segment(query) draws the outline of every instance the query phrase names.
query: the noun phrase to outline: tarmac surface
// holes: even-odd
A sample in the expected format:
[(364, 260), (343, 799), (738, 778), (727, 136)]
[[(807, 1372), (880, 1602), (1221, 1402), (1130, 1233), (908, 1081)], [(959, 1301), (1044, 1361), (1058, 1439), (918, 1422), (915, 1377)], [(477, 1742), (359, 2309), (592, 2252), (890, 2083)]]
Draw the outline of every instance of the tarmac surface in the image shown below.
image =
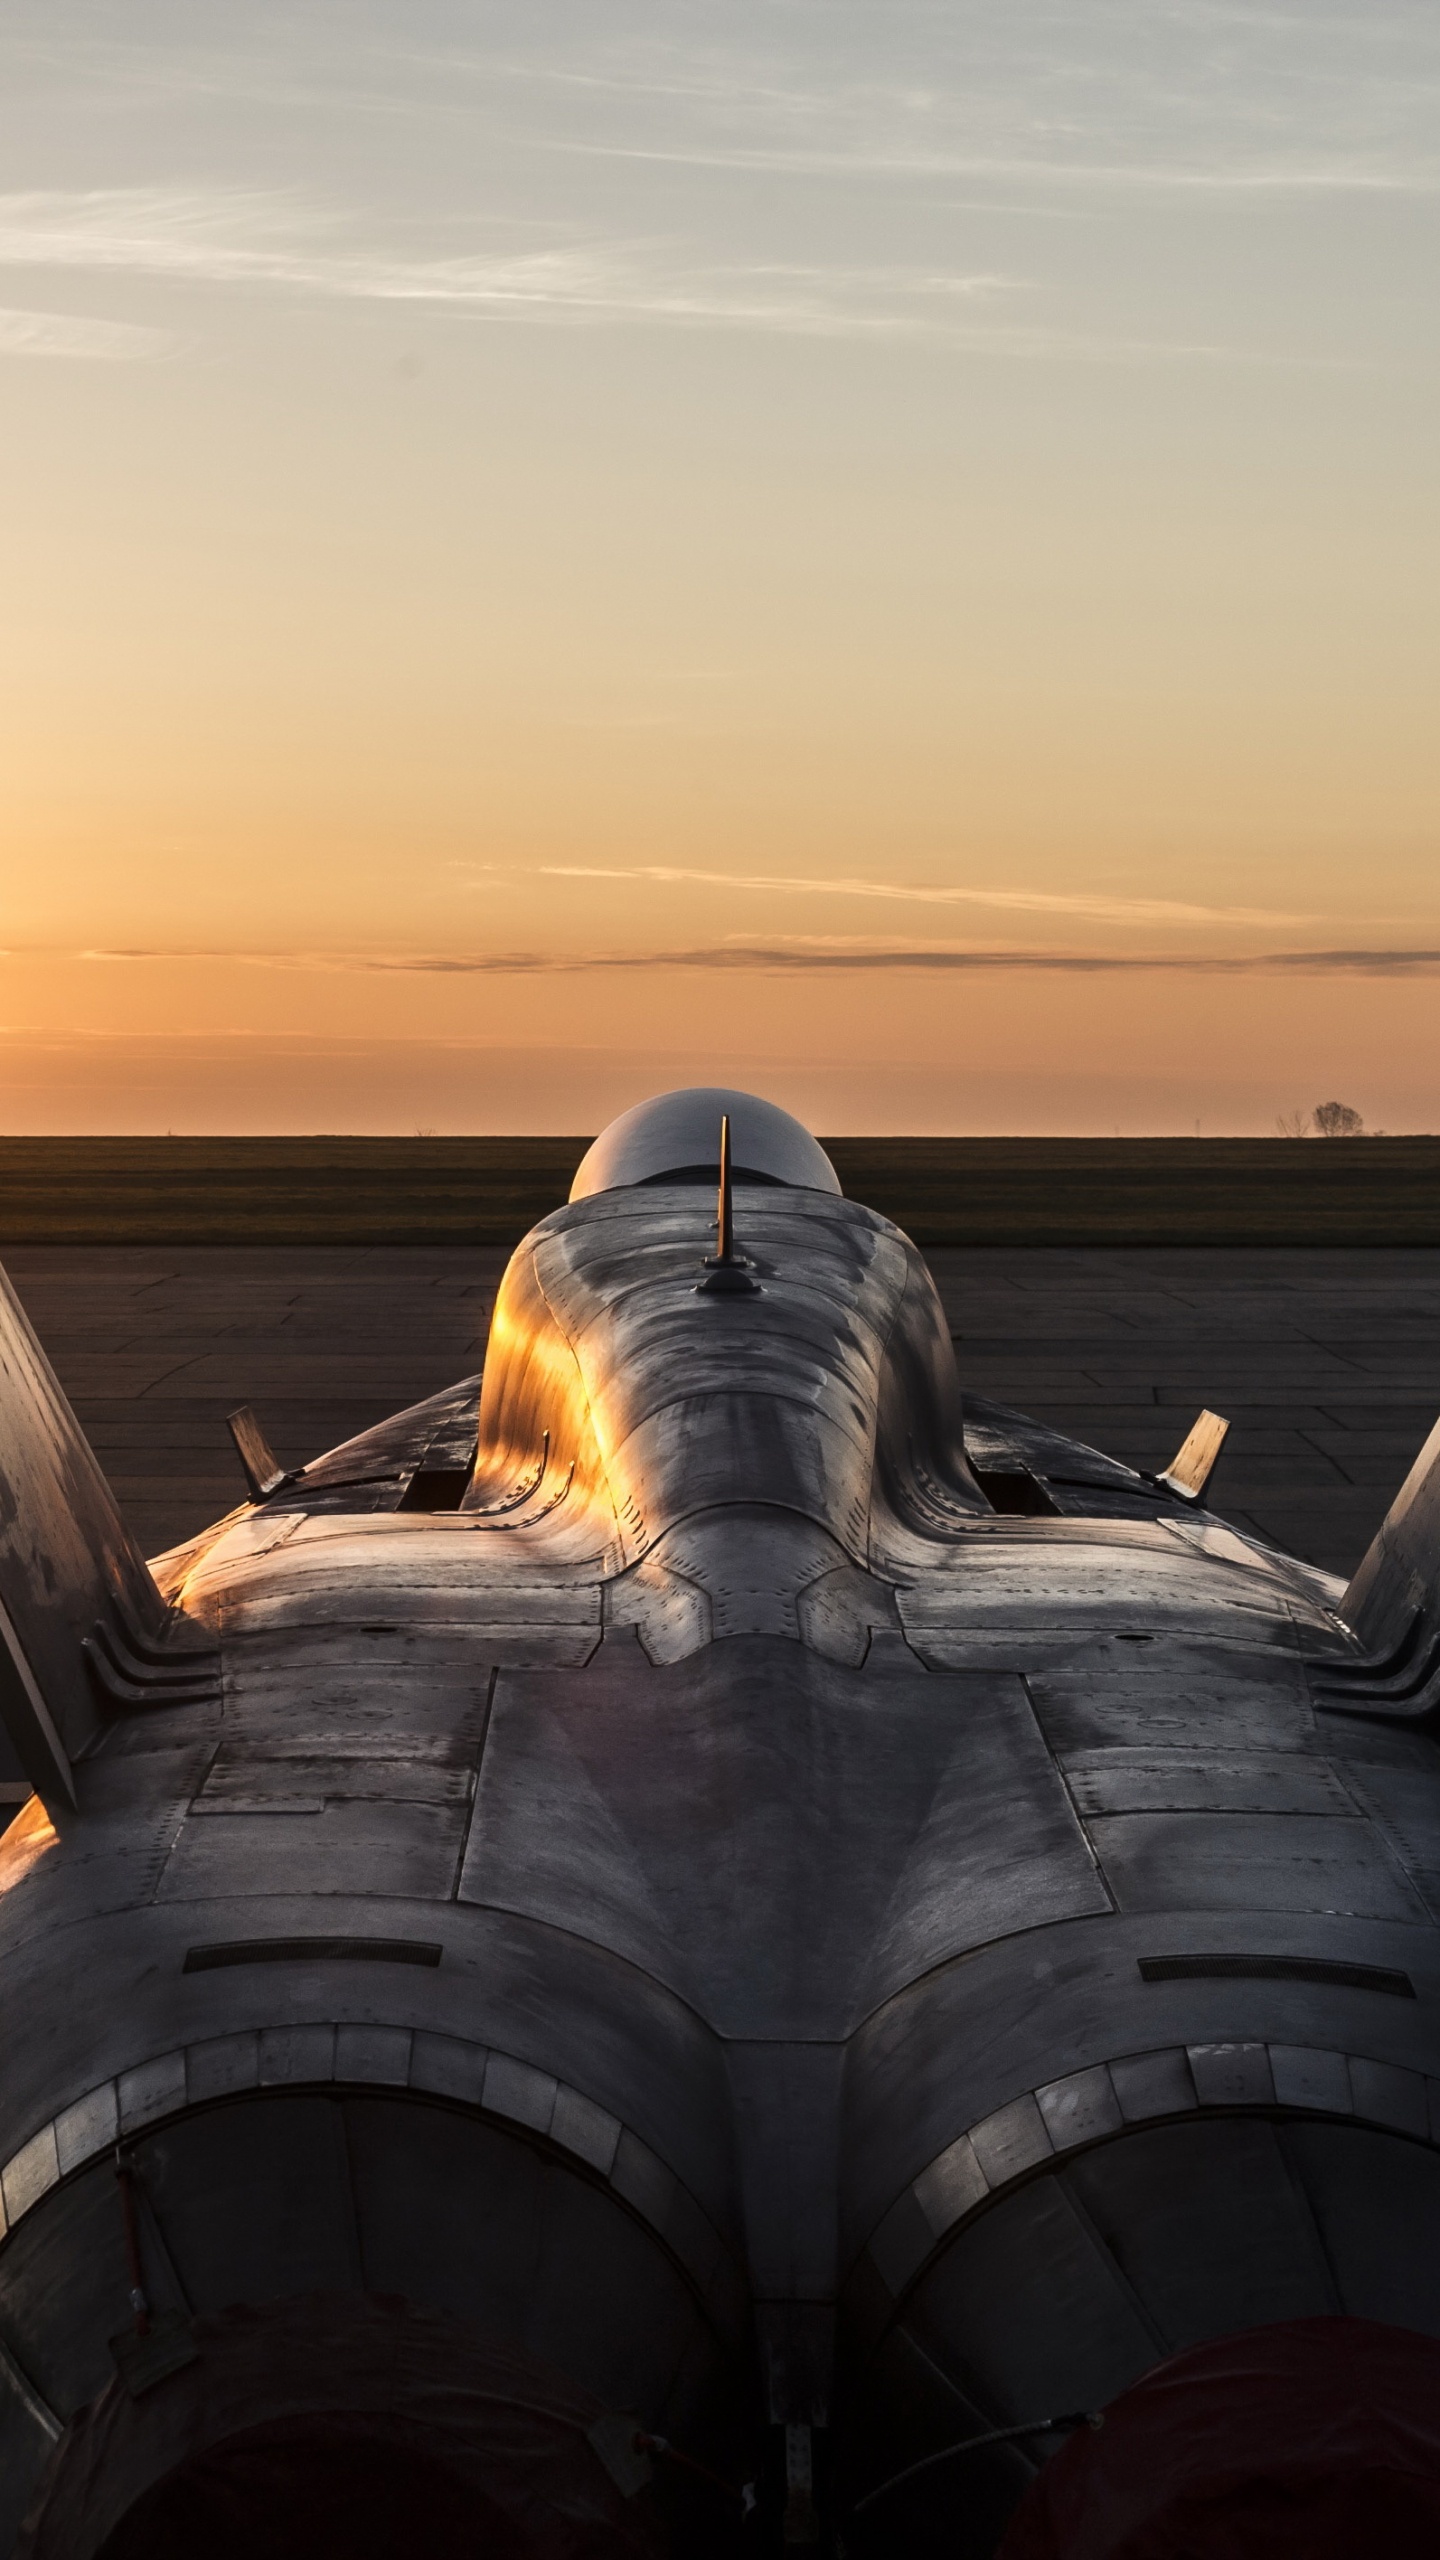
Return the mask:
[[(1088, 1248), (988, 1246), (933, 1249), (929, 1256), (950, 1316), (963, 1381), (1136, 1465), (1164, 1465), (1202, 1404), (1226, 1414), (1234, 1428), (1213, 1487), (1215, 1507), (1272, 1543), (1345, 1575), (1354, 1568), (1440, 1409), (1440, 1248)], [(12, 1246), (6, 1266), (143, 1547), (156, 1554), (232, 1508), (244, 1492), (223, 1419), (236, 1404), (253, 1402), (283, 1463), (294, 1465), (479, 1367), (503, 1250), (459, 1247), (106, 1247)]]

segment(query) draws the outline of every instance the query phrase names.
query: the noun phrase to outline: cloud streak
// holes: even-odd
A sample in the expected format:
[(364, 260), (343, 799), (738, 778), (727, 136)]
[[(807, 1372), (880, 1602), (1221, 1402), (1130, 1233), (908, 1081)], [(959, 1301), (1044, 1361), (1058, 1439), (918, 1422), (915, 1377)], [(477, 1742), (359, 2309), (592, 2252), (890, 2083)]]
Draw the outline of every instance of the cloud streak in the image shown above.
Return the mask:
[(314, 129), (338, 115), (413, 119), (423, 132), (461, 120), (499, 147), (752, 172), (926, 182), (971, 175), (1068, 191), (1127, 188), (1169, 193), (1435, 192), (1437, 49), (1431, 19), (1410, 0), (1254, 7), (1243, 0), (1180, 0), (1146, 13), (1127, 0), (985, 0), (964, 11), (937, 11), (930, 0), (893, 0), (883, 15), (839, 1), (824, 12), (735, 0), (726, 12), (662, 12), (615, 0), (604, 12), (560, 1), (537, 38), (535, 14), (503, 1), (467, 17), (413, 5), (348, 13), (341, 40), (313, 12), (206, 23), (202, 12), (174, 22), (165, 39), (48, 33), (42, 56), (77, 82), (165, 102), (209, 96), (307, 120)]
[(773, 11), (751, 16), (749, 36), (708, 47), (634, 35), (622, 50), (512, 66), (516, 77), (562, 104), (566, 90), (588, 89), (591, 127), (608, 113), (610, 131), (574, 134), (573, 144), (746, 169), (931, 181), (962, 175), (1071, 190), (1135, 189), (1177, 194), (1434, 192), (1437, 47), (1423, 14), (1378, 0), (1368, 9), (1256, 7), (1192, 0), (1138, 15), (1132, 1), (1082, 0), (1075, 6), (1009, 4), (944, 14), (895, 0), (876, 43), (861, 11), (826, 11), (824, 47)]
[(172, 342), (167, 333), (153, 328), (95, 318), (26, 309), (0, 308), (0, 356), (115, 362), (143, 360), (164, 351)]
[(129, 189), (0, 193), (0, 266), (147, 279), (172, 286), (277, 292), (351, 302), (429, 307), (556, 325), (668, 325), (746, 330), (800, 337), (909, 339), (1018, 360), (1127, 365), (1158, 362), (1332, 368), (1335, 359), (1236, 346), (1205, 338), (1118, 335), (1008, 317), (1032, 280), (998, 272), (900, 264), (817, 263), (776, 258), (726, 263), (673, 240), (592, 238), (424, 256), (398, 256), (359, 242), (347, 216), (282, 190)]
[[(1058, 191), (1227, 198), (1337, 195), (1431, 197), (1440, 191), (1440, 174), (1419, 165), (1390, 168), (1335, 161), (1217, 165), (1006, 155), (963, 149), (897, 150), (869, 144), (852, 149), (753, 145), (669, 147), (570, 140), (548, 146), (579, 156), (711, 170), (824, 178), (849, 177), (1053, 187)], [(992, 210), (1017, 210), (1000, 200)]]
[(144, 279), (176, 287), (263, 291), (350, 302), (436, 308), (553, 325), (655, 325), (754, 331), (798, 337), (914, 340), (1011, 360), (1116, 365), (1163, 363), (1333, 370), (1336, 357), (1194, 337), (1122, 334), (1030, 320), (1016, 306), (1034, 280), (988, 269), (773, 258), (726, 260), (682, 240), (655, 236), (554, 238), (533, 246), (534, 223), (504, 245), (445, 254), (401, 255), (365, 242), (351, 216), (284, 189), (111, 188), (0, 193), (0, 266)]
[(280, 289), (346, 300), (434, 305), (576, 321), (658, 320), (784, 330), (802, 334), (955, 333), (951, 314), (1021, 290), (1021, 280), (997, 274), (902, 266), (826, 266), (775, 260), (730, 265), (684, 256), (656, 241), (593, 240), (447, 255), (401, 257), (356, 245), (343, 218), (285, 193), (115, 189), (69, 193), (34, 191), (0, 196), (0, 266), (133, 275), (179, 284)]
[[(1356, 947), (1238, 954), (1090, 951), (1004, 946), (900, 945), (796, 937), (608, 953), (524, 951), (445, 953), (304, 950), (286, 951), (124, 945), (47, 953), (43, 956), (103, 963), (221, 964), (294, 972), (475, 977), (628, 974), (671, 970), (787, 974), (903, 971), (963, 975), (1007, 972), (1069, 975), (1338, 976), (1414, 979), (1440, 976), (1440, 949)], [(12, 950), (0, 958), (19, 959), (39, 954)]]
[(1225, 924), (1264, 927), (1293, 926), (1313, 920), (1307, 915), (1238, 906), (1205, 905), (1169, 900), (962, 886), (894, 883), (847, 876), (743, 874), (679, 866), (655, 865), (635, 866), (541, 865), (540, 876), (661, 884), (699, 884), (730, 889), (941, 906), (973, 906), (1000, 911), (1082, 917), (1101, 921), (1198, 926)]

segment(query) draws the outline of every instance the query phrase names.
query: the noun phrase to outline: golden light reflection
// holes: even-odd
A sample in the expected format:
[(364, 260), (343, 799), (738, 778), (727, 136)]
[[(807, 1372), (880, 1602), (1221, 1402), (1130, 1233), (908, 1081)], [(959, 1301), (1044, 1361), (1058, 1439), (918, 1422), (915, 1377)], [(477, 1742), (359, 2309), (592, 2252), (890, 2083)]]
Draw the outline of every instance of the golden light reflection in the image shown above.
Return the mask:
[(543, 1506), (535, 1521), (552, 1512), (567, 1531), (581, 1521), (587, 1540), (613, 1541), (617, 1532), (617, 1508), (578, 1358), (541, 1288), (530, 1249), (523, 1245), (511, 1260), (497, 1294), (484, 1367), (474, 1509), (502, 1503), (518, 1482), (534, 1475), (533, 1494)]
[(8, 1892), (21, 1882), (58, 1841), (58, 1835), (40, 1798), (33, 1795), (0, 1839), (0, 1893)]

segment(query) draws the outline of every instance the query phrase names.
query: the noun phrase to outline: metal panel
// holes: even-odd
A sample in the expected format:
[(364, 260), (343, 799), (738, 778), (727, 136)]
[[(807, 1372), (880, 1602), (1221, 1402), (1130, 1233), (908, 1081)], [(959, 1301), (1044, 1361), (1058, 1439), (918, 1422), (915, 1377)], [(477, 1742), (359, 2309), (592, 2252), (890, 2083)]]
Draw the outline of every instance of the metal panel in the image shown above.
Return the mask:
[(1137, 2054), (1121, 2058), (1109, 2067), (1120, 2111), (1129, 2123), (1138, 2123), (1154, 2117), (1187, 2111), (1199, 2104), (1187, 2054), (1184, 2050), (1171, 2049), (1149, 2054)]
[(1263, 2043), (1235, 2042), (1190, 2044), (1187, 2051), (1197, 2096), (1201, 2107), (1224, 2107), (1249, 2104), (1273, 2104), (1275, 2094), (1267, 2047)]
[(1396, 2130), (1424, 2140), (1428, 2131), (1428, 2105), (1424, 2078), (1419, 2072), (1353, 2055), (1348, 2063), (1354, 2111), (1374, 2122), (1389, 2124)]
[(1072, 1664), (1041, 1665), (1029, 1683), (1037, 1714), (1053, 1746), (1065, 1761), (1116, 1748), (1198, 1750), (1217, 1755), (1316, 1751), (1315, 1719), (1301, 1669), (1280, 1654), (1263, 1658), (1218, 1645), (1195, 1644), (1181, 1631), (1136, 1626), (1124, 1641), (1086, 1651)]
[(378, 1793), (371, 1796), (329, 1799), (312, 1817), (298, 1821), (286, 1811), (212, 1811), (204, 1818), (184, 1822), (155, 1891), (159, 1900), (185, 1903), (241, 1895), (351, 1895), (443, 1898), (451, 1887), (464, 1842), (468, 1810), (464, 1802), (426, 1803)]
[(1437, 1577), (1440, 1573), (1440, 1424), (1436, 1422), (1341, 1601), (1341, 1612), (1367, 1650), (1376, 1655), (1400, 1643), (1419, 1616), (1432, 1632), (1437, 1614)]
[(1094, 1819), (1087, 1825), (1108, 1882), (1121, 1909), (1342, 1912), (1381, 1919), (1422, 1920), (1425, 1908), (1373, 1828), (1361, 1819), (1240, 1813), (1226, 1815), (1139, 1813)]
[[(109, 2157), (53, 2193), (34, 2214), (22, 2221), (6, 2243), (4, 2257), (4, 2336), (6, 2345), (41, 2398), (63, 2420), (102, 2389), (115, 2371), (107, 2342), (130, 2319), (128, 2272), (113, 2160)], [(31, 2481), (50, 2447), (33, 2441), (23, 2437), (32, 2459)]]
[[(1440, 1768), (1386, 1765), (1367, 1758), (1346, 1759), (1345, 1774), (1355, 1796), (1372, 1814), (1397, 1859), (1402, 1863), (1432, 1915), (1440, 1917)], [(1427, 1754), (1433, 1758), (1433, 1745), (1427, 1745)]]
[(553, 2140), (607, 2178), (613, 2167), (622, 2130), (619, 2120), (578, 2091), (559, 2088), (549, 2130)]
[(1272, 2045), (1268, 2052), (1276, 2102), (1282, 2106), (1302, 2110), (1320, 2109), (1347, 2115), (1354, 2111), (1347, 2056), (1308, 2048)]
[[(1416, 1930), (1323, 1918), (1190, 1913), (1167, 1923), (1167, 1940), (1208, 1946), (1204, 1960), (1166, 1959), (1159, 1979), (1146, 1980), (1136, 1956), (1153, 1945), (1154, 1921), (1128, 1917), (1068, 1924), (1010, 1939), (927, 1975), (876, 2013), (851, 2043), (847, 2085), (847, 2253), (869, 2238), (910, 2179), (938, 2237), (931, 2194), (943, 2194), (946, 2163), (960, 2154), (975, 2161), (974, 2133), (989, 2118), (1003, 2125), (1028, 2085), (1055, 2146), (1097, 2139), (1119, 2118), (1135, 2124), (1212, 2105), (1353, 2106), (1387, 2123), (1403, 2097), (1406, 2124), (1422, 2121), (1422, 2070), (1435, 2071), (1440, 2054), (1423, 2002), (1382, 1996), (1398, 1977), (1383, 1958), (1401, 1947), (1414, 1963)], [(1327, 1960), (1316, 1952), (1328, 1943), (1371, 1957), (1370, 1964)], [(1226, 1945), (1252, 1948), (1267, 1932), (1274, 1954), (1226, 1957)], [(1115, 2049), (1139, 2028), (1157, 2041), (1127, 2055)], [(1073, 2068), (1058, 2080), (1041, 2076), (1063, 2055)], [(986, 2158), (989, 2182), (1005, 2175), (998, 2152)], [(967, 2169), (962, 2210), (979, 2202)]]
[(1049, 1919), (1108, 1908), (1067, 1798), (1018, 1682), (888, 1677), (878, 1695), (856, 1671), (752, 1638), (714, 1644), (690, 1664), (655, 1668), (632, 1645), (606, 1646), (591, 1669), (572, 1680), (505, 1674), (498, 1684), (459, 1894), (593, 1936), (682, 1993), (730, 2035), (843, 2035), (864, 2006), (962, 1947)]
[(474, 1755), (465, 1745), (421, 1741), (400, 1754), (375, 1755), (361, 1748), (319, 1756), (299, 1751), (279, 1756), (223, 1745), (191, 1803), (190, 1813), (269, 1811), (301, 1805), (321, 1810), (332, 1802), (373, 1799), (395, 1803), (467, 1804), (473, 1789)]
[[(61, 1807), (74, 1809), (76, 1790), (71, 1758), (10, 1612), (0, 1598), (0, 1717), (3, 1721), (8, 1751), (53, 1814)], [(82, 1649), (79, 1669), (86, 1668)]]
[(401, 1486), (422, 1463), (431, 1467), (467, 1463), (475, 1442), (480, 1380), (477, 1374), (388, 1418), (385, 1422), (335, 1447), (307, 1465), (290, 1486), (286, 1503), (303, 1502), (310, 1493), (380, 1481)]
[(1073, 2161), (1063, 2174), (1096, 2225), (1170, 2351), (1234, 2329), (1338, 2307), (1312, 2217), (1266, 2122), (1200, 2119), (1131, 2134)]
[(1405, 2140), (1347, 2126), (1304, 2123), (1288, 2128), (1285, 2142), (1302, 2175), (1344, 2309), (1352, 2314), (1440, 2336), (1440, 2154)]
[(529, 2277), (520, 2333), (527, 2347), (544, 2362), (572, 2373), (611, 2406), (663, 2413), (688, 2348), (707, 2324), (679, 2270), (616, 2205), (612, 2197), (552, 2166), (547, 2173), (546, 2208)]
[(79, 1647), (95, 1620), (118, 1610), (154, 1637), (163, 1624), (163, 1609), (151, 1577), (121, 1518), (108, 1486), (4, 1273), (0, 1271), (0, 1631), (5, 1638), (0, 1676), (0, 1715), (26, 1774), (54, 1809), (70, 1801), (66, 1766), (95, 1738), (101, 1724)]
[(274, 2097), (235, 2102), (155, 2132), (143, 2150), (143, 2175), (188, 2299), (198, 2304), (271, 2299), (296, 2291), (346, 2289), (357, 2281), (356, 2243), (340, 2115), (331, 2100), (279, 2087)]
[(187, 2101), (193, 2106), (260, 2085), (259, 2032), (253, 2029), (229, 2035), (213, 2037), (189, 2048), (187, 2055)]
[(1188, 1557), (1162, 1526), (1130, 1521), (1111, 1525), (1079, 1520), (1033, 1521), (1003, 1519), (974, 1532), (967, 1552), (900, 1593), (899, 1610), (906, 1636), (925, 1660), (940, 1668), (961, 1667), (977, 1635), (1003, 1630), (1020, 1637), (1035, 1629), (1050, 1638), (1064, 1629), (1091, 1636), (1111, 1631), (1193, 1639), (1211, 1636), (1258, 1647), (1269, 1643), (1288, 1650), (1293, 1642), (1292, 1604), (1267, 1575), (1245, 1573), (1194, 1550)]
[(736, 2043), (728, 2051), (737, 2123), (751, 2278), (758, 2296), (771, 2300), (830, 2301), (836, 2292), (837, 2191), (839, 2171), (838, 2091), (844, 2056), (842, 2044)]
[(32, 2483), (60, 2433), (60, 2423), (9, 2349), (0, 2344), (0, 2549), (9, 2550), (30, 2500)]
[(1074, 2208), (1060, 2181), (1044, 2178), (980, 2219), (939, 2259), (906, 2308), (906, 2325), (941, 2369), (960, 2381), (978, 2386), (992, 2423), (1067, 2407), (1100, 2406), (1155, 2362), (1162, 2348), (1096, 2232)]
[(971, 2129), (970, 2140), (979, 2167), (992, 2187), (1011, 2180), (1052, 2157), (1052, 2143), (1046, 2120), (1034, 2097), (1027, 2092)]
[(331, 2081), (334, 2075), (337, 2028), (331, 2022), (309, 2021), (268, 2026), (259, 2031), (257, 2084), (262, 2088), (280, 2089)]
[(1355, 1802), (1325, 1762), (1296, 1755), (1211, 1751), (1206, 1754), (1115, 1747), (1102, 1752), (1065, 1754), (1065, 1776), (1078, 1810), (1086, 1817), (1152, 1811), (1262, 1812), (1355, 1815)]
[(1123, 2120), (1119, 2099), (1109, 2071), (1102, 2064), (1057, 2081), (1036, 2091), (1036, 2101), (1051, 2143), (1057, 2150), (1103, 2138), (1120, 2130)]
[(613, 1629), (634, 1624), (649, 1658), (656, 1662), (678, 1662), (720, 1636), (770, 1634), (801, 1643), (831, 1659), (857, 1666), (865, 1659), (873, 1629), (898, 1629), (893, 1590), (854, 1565), (832, 1537), (809, 1520), (779, 1507), (731, 1504), (697, 1514), (663, 1535), (640, 1563), (612, 1584), (606, 1594), (606, 1624)]

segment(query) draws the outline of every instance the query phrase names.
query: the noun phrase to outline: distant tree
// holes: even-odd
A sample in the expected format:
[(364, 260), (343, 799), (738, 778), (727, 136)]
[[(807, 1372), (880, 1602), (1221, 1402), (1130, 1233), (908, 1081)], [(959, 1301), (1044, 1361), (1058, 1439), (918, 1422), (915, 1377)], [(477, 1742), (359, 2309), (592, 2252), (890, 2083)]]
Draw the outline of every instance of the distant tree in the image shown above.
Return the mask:
[(1316, 1132), (1323, 1138), (1356, 1137), (1364, 1132), (1363, 1116), (1352, 1107), (1336, 1101), (1319, 1104), (1312, 1115)]
[(1310, 1136), (1312, 1128), (1312, 1114), (1301, 1107), (1277, 1113), (1275, 1124), (1277, 1133), (1284, 1138), (1299, 1139)]

